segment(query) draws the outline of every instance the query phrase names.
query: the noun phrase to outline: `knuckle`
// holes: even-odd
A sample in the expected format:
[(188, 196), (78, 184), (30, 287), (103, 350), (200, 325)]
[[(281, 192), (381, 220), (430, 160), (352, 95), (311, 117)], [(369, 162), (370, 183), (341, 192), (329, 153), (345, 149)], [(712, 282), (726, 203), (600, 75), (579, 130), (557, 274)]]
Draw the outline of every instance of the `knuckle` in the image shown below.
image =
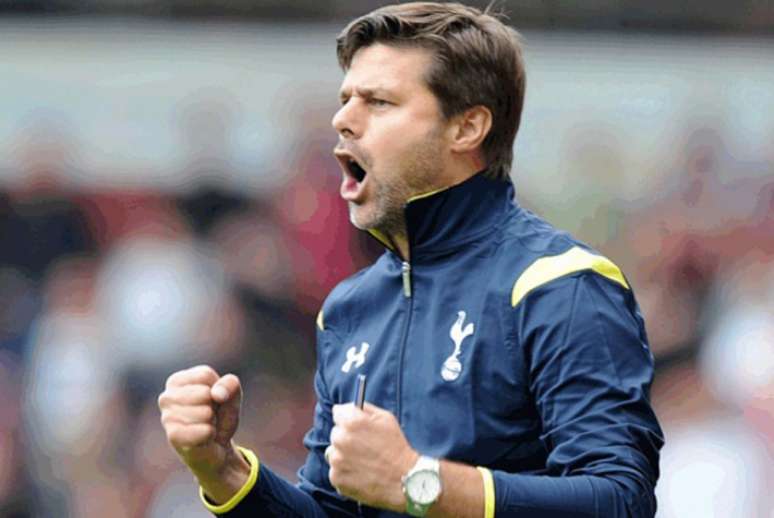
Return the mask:
[(329, 464), (332, 466), (338, 465), (341, 461), (341, 456), (337, 449), (332, 449), (332, 450), (328, 457), (329, 459)]
[(342, 429), (338, 424), (331, 429), (330, 436), (330, 443), (333, 444), (337, 443), (341, 434)]
[(341, 460), (341, 456), (337, 449), (334, 445), (330, 445), (325, 452), (325, 458), (329, 465), (330, 466), (338, 465)]
[(201, 412), (202, 420), (207, 421), (213, 420), (215, 416), (215, 412), (214, 409), (210, 406), (203, 406)]
[(204, 364), (194, 367), (194, 371), (199, 378), (210, 383), (210, 385), (216, 382), (219, 378), (217, 372), (209, 365)]
[(209, 386), (201, 385), (196, 385), (192, 387), (193, 389), (192, 394), (198, 399), (203, 401), (210, 402), (211, 400), (211, 389)]
[(164, 408), (172, 406), (179, 403), (180, 394), (185, 392), (183, 387), (173, 387), (168, 389), (159, 397), (160, 405), (161, 406), (163, 405)]
[(215, 427), (210, 424), (204, 424), (203, 427), (202, 432), (202, 436), (203, 442), (209, 441), (215, 437)]
[(184, 387), (180, 387), (180, 389), (174, 393), (174, 398), (177, 403), (185, 405), (207, 404), (211, 402), (210, 390), (207, 386), (196, 384), (198, 385), (189, 385)]
[(181, 429), (180, 425), (175, 423), (173, 425), (172, 423), (166, 426), (166, 432), (167, 438), (170, 443), (174, 445), (179, 445), (181, 438)]
[(185, 374), (187, 370), (182, 370), (172, 373), (167, 379), (165, 385), (166, 388), (169, 388), (175, 385)]
[(349, 447), (352, 443), (352, 438), (350, 433), (346, 429), (339, 427), (333, 430), (330, 438), (330, 442), (335, 448), (340, 449), (345, 449)]

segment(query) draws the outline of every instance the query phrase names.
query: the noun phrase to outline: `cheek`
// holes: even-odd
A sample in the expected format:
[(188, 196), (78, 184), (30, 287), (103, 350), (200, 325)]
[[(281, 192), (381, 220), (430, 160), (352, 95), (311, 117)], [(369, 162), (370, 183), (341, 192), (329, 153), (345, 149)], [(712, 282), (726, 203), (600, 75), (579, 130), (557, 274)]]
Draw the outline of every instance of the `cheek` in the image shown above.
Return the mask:
[(437, 130), (438, 124), (435, 118), (430, 117), (426, 114), (419, 114), (398, 109), (394, 113), (381, 115), (375, 118), (372, 123), (372, 134), (374, 146), (382, 150), (394, 153), (404, 149), (409, 149), (415, 146), (417, 142), (421, 142), (432, 132)]
[(396, 166), (404, 162), (414, 149), (424, 140), (424, 136), (414, 128), (397, 127), (393, 131), (386, 132), (373, 142), (373, 157), (375, 161), (375, 169), (377, 176), (384, 177), (389, 177)]
[(439, 133), (439, 124), (437, 118), (426, 113), (406, 110), (397, 109), (394, 113), (377, 115), (371, 120), (365, 136), (367, 140), (363, 144), (367, 147), (372, 163), (372, 179), (375, 184), (400, 182), (400, 172), (416, 162), (417, 154), (427, 151), (426, 147), (431, 145), (435, 146), (434, 139), (430, 137)]

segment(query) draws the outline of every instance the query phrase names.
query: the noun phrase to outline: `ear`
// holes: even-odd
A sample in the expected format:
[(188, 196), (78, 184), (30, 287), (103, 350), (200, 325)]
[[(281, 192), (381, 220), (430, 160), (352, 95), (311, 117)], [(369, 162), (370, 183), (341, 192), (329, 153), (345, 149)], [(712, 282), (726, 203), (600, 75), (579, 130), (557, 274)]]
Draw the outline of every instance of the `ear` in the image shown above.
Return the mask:
[(451, 150), (456, 153), (467, 153), (478, 150), (488, 134), (492, 125), (492, 115), (489, 109), (482, 105), (477, 105), (467, 110), (455, 117), (455, 121), (451, 129)]

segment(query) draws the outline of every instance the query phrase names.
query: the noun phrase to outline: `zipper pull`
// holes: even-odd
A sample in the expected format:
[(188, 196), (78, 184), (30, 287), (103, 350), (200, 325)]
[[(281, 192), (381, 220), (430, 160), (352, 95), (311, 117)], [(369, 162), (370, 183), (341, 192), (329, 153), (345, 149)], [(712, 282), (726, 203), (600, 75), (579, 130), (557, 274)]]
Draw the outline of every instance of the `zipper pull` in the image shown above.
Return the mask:
[(411, 267), (408, 262), (404, 261), (402, 264), (402, 271), (403, 289), (405, 297), (410, 298), (412, 294), (411, 287), (411, 280), (410, 276), (411, 272)]

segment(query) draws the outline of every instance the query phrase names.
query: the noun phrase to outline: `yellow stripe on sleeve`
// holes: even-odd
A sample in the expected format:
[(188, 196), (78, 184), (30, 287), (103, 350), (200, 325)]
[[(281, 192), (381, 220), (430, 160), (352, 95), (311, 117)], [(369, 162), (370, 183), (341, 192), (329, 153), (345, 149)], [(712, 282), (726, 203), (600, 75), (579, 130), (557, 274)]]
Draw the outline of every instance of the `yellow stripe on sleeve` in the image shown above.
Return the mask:
[(540, 258), (530, 265), (515, 282), (512, 292), (511, 301), (513, 308), (530, 292), (536, 288), (553, 280), (572, 273), (584, 270), (591, 270), (622, 285), (625, 289), (630, 289), (620, 269), (607, 258), (593, 254), (586, 250), (576, 246), (559, 255)]
[(478, 467), (479, 472), (481, 473), (484, 487), (485, 505), (485, 511), (484, 518), (494, 518), (495, 514), (495, 491), (493, 477), (491, 472), (489, 469), (482, 467)]
[(255, 485), (258, 479), (260, 463), (257, 457), (251, 450), (238, 446), (236, 447), (250, 465), (250, 473), (247, 481), (237, 493), (228, 501), (220, 505), (215, 505), (209, 502), (205, 496), (203, 488), (199, 487), (200, 498), (206, 508), (211, 512), (217, 514), (222, 514), (230, 511), (239, 504)]

